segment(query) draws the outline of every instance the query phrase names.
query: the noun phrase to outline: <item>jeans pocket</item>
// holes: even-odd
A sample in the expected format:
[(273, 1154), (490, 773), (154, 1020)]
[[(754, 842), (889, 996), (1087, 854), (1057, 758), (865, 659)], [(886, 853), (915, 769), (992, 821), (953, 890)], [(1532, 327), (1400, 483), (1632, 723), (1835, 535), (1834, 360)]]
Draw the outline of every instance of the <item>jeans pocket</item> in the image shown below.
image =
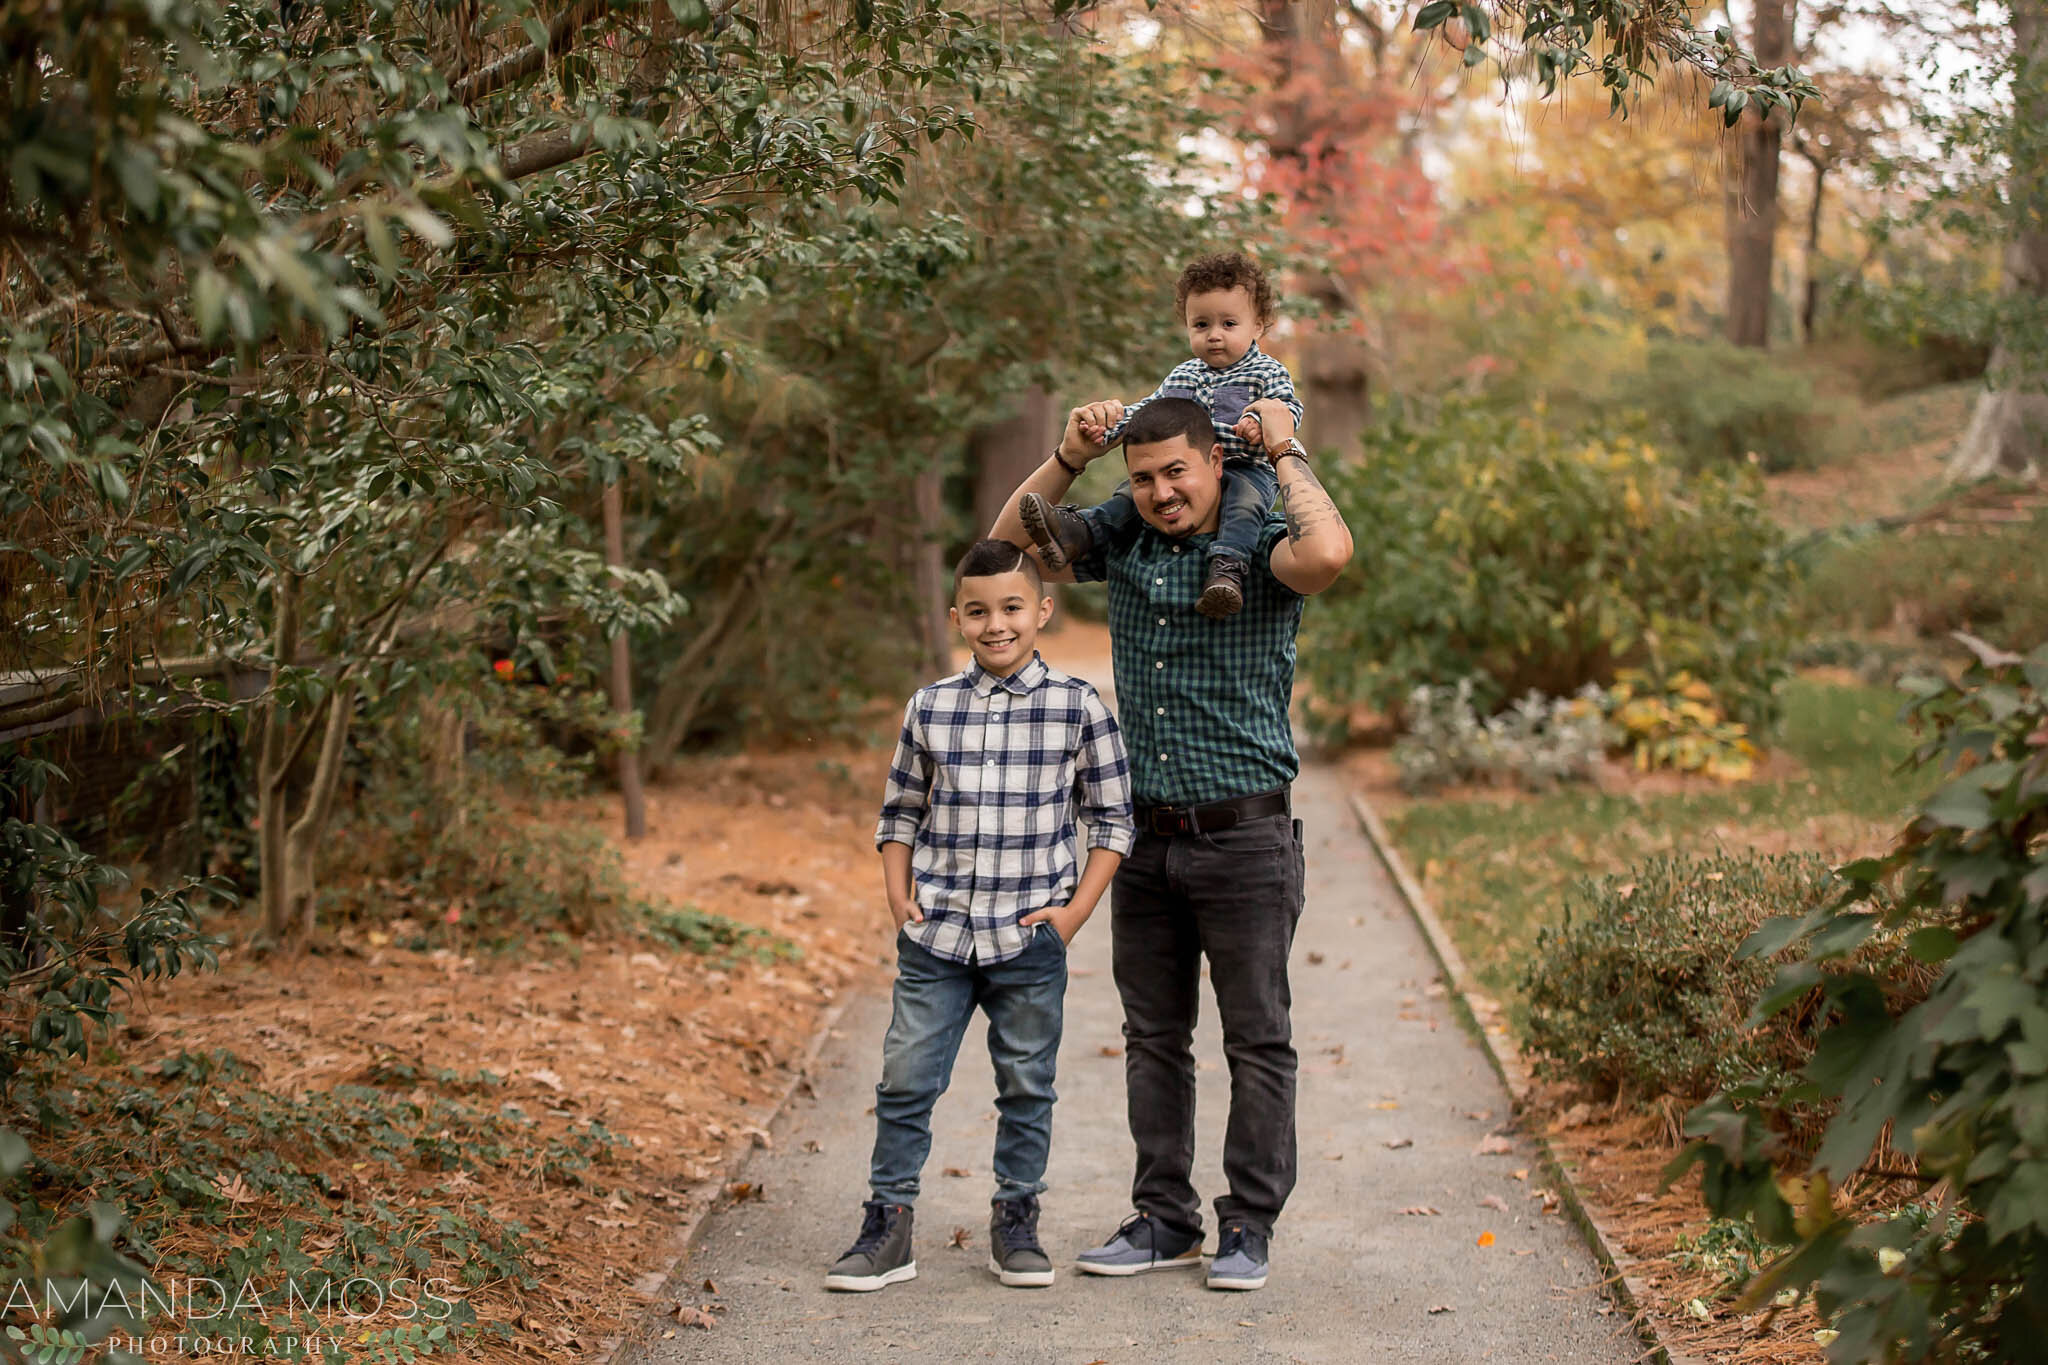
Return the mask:
[(1220, 851), (1235, 854), (1277, 854), (1287, 847), (1287, 818), (1284, 814), (1253, 819), (1222, 829), (1202, 832), (1200, 836)]
[(1068, 948), (1066, 941), (1055, 926), (1049, 921), (1041, 921), (1033, 926), (1034, 932), (1049, 935), (1057, 950), (1062, 957), (1066, 955)]

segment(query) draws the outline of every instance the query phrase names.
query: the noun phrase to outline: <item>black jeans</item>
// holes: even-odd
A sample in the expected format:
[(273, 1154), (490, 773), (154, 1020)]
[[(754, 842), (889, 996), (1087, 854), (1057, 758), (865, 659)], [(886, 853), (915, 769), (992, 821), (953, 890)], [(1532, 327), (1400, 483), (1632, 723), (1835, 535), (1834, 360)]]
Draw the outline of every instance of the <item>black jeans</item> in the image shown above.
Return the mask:
[(1208, 956), (1232, 1088), (1223, 1164), (1229, 1191), (1214, 1202), (1218, 1222), (1240, 1221), (1268, 1237), (1296, 1179), (1295, 1105), (1297, 1058), (1292, 1042), (1287, 961), (1303, 902), (1303, 849), (1300, 823), (1283, 814), (1254, 819), (1220, 832), (1165, 837), (1143, 831), (1115, 876), (1112, 910), (1113, 975), (1123, 1004), (1129, 1126), (1137, 1149), (1132, 1205), (1179, 1233), (1199, 1235), (1203, 1222), (1192, 1182), (1196, 1083), (1191, 1035), (1197, 1018), (1201, 957)]

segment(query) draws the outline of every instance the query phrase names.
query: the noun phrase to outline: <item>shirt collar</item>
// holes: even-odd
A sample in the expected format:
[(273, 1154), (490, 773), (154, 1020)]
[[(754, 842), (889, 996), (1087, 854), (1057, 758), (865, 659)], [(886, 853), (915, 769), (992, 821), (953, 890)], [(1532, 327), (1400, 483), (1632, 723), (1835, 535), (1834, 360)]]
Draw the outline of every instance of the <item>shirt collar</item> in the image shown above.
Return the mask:
[(1245, 354), (1236, 361), (1220, 369), (1211, 368), (1212, 375), (1224, 375), (1263, 355), (1258, 341), (1254, 340), (1250, 345)]
[(1016, 695), (1026, 695), (1044, 682), (1049, 671), (1041, 656), (1035, 650), (1032, 660), (1007, 677), (998, 677), (988, 671), (976, 660), (970, 662), (966, 675), (975, 695), (986, 698), (999, 688)]

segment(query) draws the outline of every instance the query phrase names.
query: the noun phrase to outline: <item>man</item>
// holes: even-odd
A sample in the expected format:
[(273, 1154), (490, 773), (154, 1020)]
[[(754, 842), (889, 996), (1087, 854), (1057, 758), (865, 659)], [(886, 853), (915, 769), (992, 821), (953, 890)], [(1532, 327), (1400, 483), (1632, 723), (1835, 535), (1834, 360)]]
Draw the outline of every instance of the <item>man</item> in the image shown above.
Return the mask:
[[(1111, 927), (1115, 979), (1125, 1013), (1128, 1116), (1137, 1151), (1132, 1214), (1106, 1244), (1081, 1254), (1080, 1270), (1113, 1276), (1202, 1263), (1200, 1205), (1192, 1185), (1195, 1083), (1192, 1043), (1202, 957), (1208, 958), (1232, 1084), (1223, 1166), (1230, 1191), (1215, 1201), (1220, 1240), (1205, 1282), (1215, 1289), (1257, 1289), (1267, 1281), (1269, 1238), (1296, 1176), (1295, 1077), (1287, 962), (1302, 901), (1302, 833), (1287, 793), (1299, 765), (1287, 717), (1302, 601), (1332, 584), (1352, 555), (1351, 535), (1293, 435), (1293, 415), (1278, 401), (1253, 405), (1279, 478), (1280, 514), (1267, 514), (1238, 614), (1217, 621), (1198, 614), (1205, 554), (1220, 521), (1222, 455), (1208, 410), (1192, 400), (1160, 399), (1136, 414), (1124, 434), (1125, 465), (1144, 529), (1117, 545), (1098, 545), (1051, 579), (1106, 580), (1116, 688), (1131, 760), (1138, 839), (1113, 881)], [(1012, 494), (991, 535), (1031, 549), (1019, 508), (1028, 497), (1058, 501), (1088, 461), (1102, 453), (1084, 433), (1113, 426), (1117, 404), (1075, 408), (1054, 453)]]

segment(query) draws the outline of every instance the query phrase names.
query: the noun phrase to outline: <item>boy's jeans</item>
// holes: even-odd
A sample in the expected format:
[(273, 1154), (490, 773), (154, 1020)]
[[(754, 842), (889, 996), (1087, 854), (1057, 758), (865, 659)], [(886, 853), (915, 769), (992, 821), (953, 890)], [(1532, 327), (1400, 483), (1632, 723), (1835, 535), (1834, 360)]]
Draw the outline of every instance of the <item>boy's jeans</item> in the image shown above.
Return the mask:
[(1023, 953), (991, 966), (942, 959), (898, 934), (899, 971), (893, 994), (893, 1016), (884, 1041), (883, 1075), (876, 1092), (877, 1135), (871, 1163), (872, 1197), (888, 1203), (914, 1205), (931, 1142), (930, 1115), (939, 1096), (946, 1090), (964, 1033), (977, 1005), (989, 1016), (988, 1042), (997, 1080), (998, 1121), (993, 1166), (999, 1201), (1040, 1194), (1049, 1146), (1057, 1050), (1060, 1041), (1067, 974), (1066, 948), (1056, 928), (1040, 923)]
[[(1223, 460), (1222, 501), (1218, 533), (1206, 554), (1211, 558), (1226, 554), (1246, 563), (1252, 562), (1267, 513), (1272, 509), (1278, 490), (1277, 472), (1268, 460), (1232, 455)], [(1080, 511), (1096, 544), (1105, 546), (1122, 542), (1142, 524), (1126, 479), (1104, 503)]]
[(1300, 822), (1275, 814), (1210, 833), (1161, 836), (1142, 828), (1113, 881), (1112, 926), (1114, 976), (1125, 1014), (1128, 1121), (1137, 1150), (1132, 1204), (1175, 1232), (1198, 1237), (1203, 1223), (1193, 1184), (1196, 1078), (1192, 1042), (1205, 955), (1221, 1021), (1231, 1096), (1222, 1158), (1228, 1192), (1214, 1200), (1219, 1222), (1237, 1220), (1268, 1237), (1296, 1181), (1296, 1053), (1292, 1045), (1288, 959), (1303, 900), (1303, 848)]

